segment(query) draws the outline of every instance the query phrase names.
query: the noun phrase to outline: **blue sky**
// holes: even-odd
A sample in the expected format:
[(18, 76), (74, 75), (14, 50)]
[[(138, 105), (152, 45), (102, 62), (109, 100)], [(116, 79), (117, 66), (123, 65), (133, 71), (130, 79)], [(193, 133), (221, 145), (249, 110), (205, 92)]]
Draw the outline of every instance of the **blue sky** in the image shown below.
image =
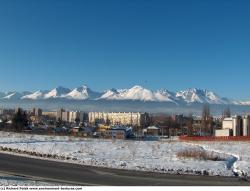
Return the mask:
[(224, 0), (151, 0), (113, 0), (99, 1), (91, 0), (87, 1), (73, 0), (0, 0), (0, 90), (4, 91), (13, 90), (26, 90), (49, 89), (61, 85), (72, 88), (83, 84), (87, 84), (94, 89), (101, 90), (112, 88), (125, 88), (138, 84), (152, 89), (165, 88), (174, 91), (194, 87), (213, 90), (220, 95), (238, 99), (250, 99), (250, 34), (250, 1), (246, 0), (236, 1)]

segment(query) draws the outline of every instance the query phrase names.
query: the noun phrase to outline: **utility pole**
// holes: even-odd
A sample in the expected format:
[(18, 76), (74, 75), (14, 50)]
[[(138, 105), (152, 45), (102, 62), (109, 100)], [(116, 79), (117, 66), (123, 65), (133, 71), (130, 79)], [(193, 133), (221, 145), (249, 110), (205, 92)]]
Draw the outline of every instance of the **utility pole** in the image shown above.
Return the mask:
[(169, 133), (168, 131), (169, 139), (171, 139), (171, 131), (169, 126), (168, 129)]
[(181, 130), (182, 134), (181, 132), (182, 136), (184, 135), (183, 128), (183, 115), (179, 116), (181, 117), (180, 122), (181, 128)]
[(162, 127), (162, 131), (161, 129), (162, 133), (161, 131), (162, 135), (162, 138), (161, 138), (163, 142), (163, 125)]

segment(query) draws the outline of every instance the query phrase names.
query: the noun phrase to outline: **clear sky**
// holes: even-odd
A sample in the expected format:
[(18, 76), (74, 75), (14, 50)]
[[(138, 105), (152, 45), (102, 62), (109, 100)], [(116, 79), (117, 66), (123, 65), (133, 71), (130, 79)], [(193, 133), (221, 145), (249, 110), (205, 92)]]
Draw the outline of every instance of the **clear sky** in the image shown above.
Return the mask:
[(250, 0), (244, 0), (162, 0), (88, 0), (0, 0), (0, 91), (17, 90), (25, 90), (50, 89), (60, 85), (72, 88), (85, 84), (96, 90), (104, 90), (110, 88), (127, 88), (137, 84), (153, 89), (166, 88), (173, 91), (193, 87), (207, 89), (217, 92), (219, 95), (238, 99), (250, 99)]

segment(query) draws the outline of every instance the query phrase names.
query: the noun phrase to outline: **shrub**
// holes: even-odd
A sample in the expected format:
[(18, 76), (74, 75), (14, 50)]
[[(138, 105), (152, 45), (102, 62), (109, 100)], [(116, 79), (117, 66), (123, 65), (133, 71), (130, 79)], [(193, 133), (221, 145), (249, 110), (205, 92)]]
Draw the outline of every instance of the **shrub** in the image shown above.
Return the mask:
[(189, 150), (184, 150), (177, 153), (177, 157), (180, 158), (191, 158), (201, 160), (206, 160), (219, 161), (223, 161), (226, 160), (222, 158), (215, 153), (213, 152), (208, 152), (204, 150), (192, 149), (187, 149)]

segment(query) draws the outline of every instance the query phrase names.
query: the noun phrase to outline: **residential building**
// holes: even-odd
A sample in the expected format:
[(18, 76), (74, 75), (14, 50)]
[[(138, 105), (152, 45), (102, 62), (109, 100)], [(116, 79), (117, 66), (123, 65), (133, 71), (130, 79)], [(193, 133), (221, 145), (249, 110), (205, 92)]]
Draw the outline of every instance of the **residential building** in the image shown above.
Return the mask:
[(80, 122), (83, 122), (84, 112), (78, 111), (70, 111), (69, 114), (69, 121), (67, 121), (73, 123), (78, 121)]
[(68, 122), (69, 120), (69, 111), (66, 111), (62, 112), (62, 121)]
[(114, 127), (105, 131), (104, 134), (105, 138), (114, 139), (124, 139), (129, 138), (132, 134), (132, 128), (122, 127), (116, 126), (118, 127)]
[(57, 111), (43, 111), (42, 114), (43, 116), (53, 118), (57, 118)]
[(35, 116), (40, 117), (42, 116), (42, 109), (38, 108), (34, 108), (36, 109), (34, 111), (36, 112), (34, 112)]
[(108, 113), (104, 112), (91, 112), (88, 114), (89, 122), (93, 124), (97, 122), (100, 123), (104, 123), (110, 125), (123, 125), (136, 126), (140, 126), (142, 127), (147, 125), (149, 120), (149, 117), (147, 113), (142, 113), (136, 112), (138, 113), (127, 112), (129, 113), (123, 112), (112, 112)]
[(147, 135), (152, 136), (158, 136), (160, 131), (160, 128), (155, 126), (149, 126), (151, 127), (147, 127), (146, 131)]
[(15, 110), (11, 109), (0, 109), (0, 115), (13, 115), (15, 112)]
[(22, 111), (22, 108), (18, 107), (15, 108), (15, 113), (19, 113), (17, 112)]
[(79, 111), (70, 111), (60, 110), (62, 111), (58, 111), (57, 114), (57, 119), (61, 118), (62, 120), (63, 121), (73, 123), (78, 122), (76, 121), (83, 122), (84, 114), (83, 112)]
[(64, 111), (65, 113), (65, 110), (63, 109), (59, 109), (57, 112), (56, 120), (57, 118), (57, 120), (61, 119), (62, 121), (62, 115)]

